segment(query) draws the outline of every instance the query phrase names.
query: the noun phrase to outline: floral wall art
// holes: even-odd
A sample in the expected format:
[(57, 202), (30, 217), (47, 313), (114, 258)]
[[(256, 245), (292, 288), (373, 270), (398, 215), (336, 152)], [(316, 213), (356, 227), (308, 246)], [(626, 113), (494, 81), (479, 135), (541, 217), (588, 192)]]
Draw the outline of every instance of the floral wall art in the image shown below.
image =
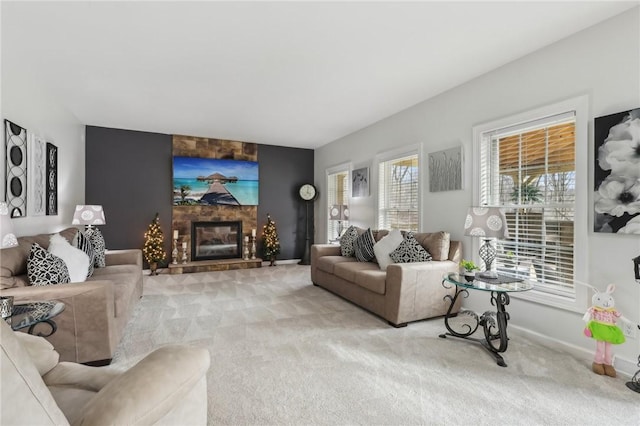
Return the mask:
[(595, 143), (595, 166), (594, 181), (595, 185), (594, 208), (594, 231), (611, 233), (640, 235), (640, 108), (596, 118), (594, 139)]

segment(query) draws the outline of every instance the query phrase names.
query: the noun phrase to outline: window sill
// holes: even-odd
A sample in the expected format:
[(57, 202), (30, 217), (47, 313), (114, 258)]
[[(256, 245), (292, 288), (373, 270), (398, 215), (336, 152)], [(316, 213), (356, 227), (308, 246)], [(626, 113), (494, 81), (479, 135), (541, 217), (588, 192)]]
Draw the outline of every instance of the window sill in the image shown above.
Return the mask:
[(582, 298), (580, 294), (576, 294), (575, 298), (566, 297), (534, 290), (529, 291), (509, 294), (513, 299), (519, 299), (543, 305), (566, 310), (571, 312), (584, 313), (588, 308), (586, 292)]

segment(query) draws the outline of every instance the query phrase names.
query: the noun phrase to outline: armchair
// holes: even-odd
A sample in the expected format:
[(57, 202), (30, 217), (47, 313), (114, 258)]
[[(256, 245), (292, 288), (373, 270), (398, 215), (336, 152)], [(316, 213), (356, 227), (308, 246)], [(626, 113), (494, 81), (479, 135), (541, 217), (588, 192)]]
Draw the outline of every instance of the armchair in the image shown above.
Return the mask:
[(207, 350), (188, 346), (167, 346), (156, 350), (130, 369), (123, 372), (113, 367), (94, 367), (68, 362), (58, 362), (59, 355), (45, 339), (22, 333), (14, 333), (4, 321), (0, 321), (1, 366), (1, 403), (0, 424), (22, 425), (35, 424), (41, 425), (120, 424), (137, 425), (206, 424), (207, 410), (206, 373), (211, 359)]

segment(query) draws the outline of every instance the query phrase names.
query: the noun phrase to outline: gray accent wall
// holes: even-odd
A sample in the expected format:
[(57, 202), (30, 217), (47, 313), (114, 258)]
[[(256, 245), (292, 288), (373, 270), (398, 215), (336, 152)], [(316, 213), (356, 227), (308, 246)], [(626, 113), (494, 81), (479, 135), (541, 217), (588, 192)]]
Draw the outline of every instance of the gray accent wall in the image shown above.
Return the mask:
[[(107, 224), (101, 227), (108, 249), (143, 248), (144, 234), (157, 211), (165, 238), (165, 249), (170, 262), (171, 242), (172, 135), (90, 126), (86, 126), (86, 189), (85, 200), (86, 204), (100, 204), (104, 206)], [(260, 180), (258, 215), (258, 235), (260, 235), (268, 213), (276, 223), (281, 249), (278, 259), (300, 259), (304, 250), (305, 206), (298, 196), (298, 187), (304, 183), (313, 182), (314, 170), (314, 150), (267, 145), (258, 145), (258, 156)], [(310, 224), (313, 220), (313, 205), (309, 205)], [(257, 255), (261, 256), (261, 243)], [(310, 237), (314, 233), (310, 225)], [(205, 135), (212, 138), (217, 135)]]

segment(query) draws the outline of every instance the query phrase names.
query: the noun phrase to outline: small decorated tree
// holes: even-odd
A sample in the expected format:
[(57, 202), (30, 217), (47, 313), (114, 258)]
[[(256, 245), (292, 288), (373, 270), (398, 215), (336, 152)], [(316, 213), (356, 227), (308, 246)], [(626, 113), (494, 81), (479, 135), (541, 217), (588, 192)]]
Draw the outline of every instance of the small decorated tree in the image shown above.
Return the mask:
[(271, 220), (270, 214), (267, 214), (267, 223), (263, 227), (263, 248), (264, 258), (270, 260), (270, 266), (274, 266), (276, 257), (280, 252), (280, 245), (277, 233), (276, 226), (275, 222)]
[(162, 262), (165, 258), (165, 254), (163, 246), (164, 239), (160, 224), (158, 212), (153, 220), (144, 235), (145, 241), (143, 249), (143, 252), (145, 259), (149, 264), (151, 272), (151, 275), (157, 275), (157, 270), (158, 262)]

